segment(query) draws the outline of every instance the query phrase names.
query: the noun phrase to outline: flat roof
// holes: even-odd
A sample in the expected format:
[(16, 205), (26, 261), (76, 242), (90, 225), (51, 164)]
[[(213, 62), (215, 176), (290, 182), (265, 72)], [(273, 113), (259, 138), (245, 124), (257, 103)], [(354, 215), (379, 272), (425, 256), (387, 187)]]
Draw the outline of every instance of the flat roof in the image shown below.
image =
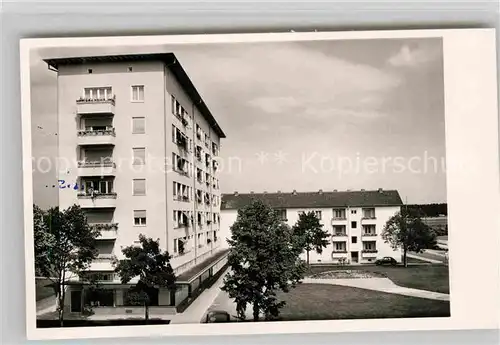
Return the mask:
[(185, 272), (181, 274), (177, 277), (177, 283), (191, 283), (194, 279), (202, 274), (210, 268), (217, 262), (224, 258), (229, 252), (229, 249), (223, 249), (190, 269)]
[(57, 71), (60, 66), (93, 63), (134, 62), (159, 61), (164, 62), (165, 64), (174, 75), (183, 88), (194, 103), (196, 107), (214, 130), (220, 138), (227, 138), (207, 106), (184, 69), (179, 62), (174, 53), (153, 53), (151, 54), (138, 54), (116, 55), (91, 56), (79, 57), (69, 57), (49, 59), (43, 59), (48, 65)]

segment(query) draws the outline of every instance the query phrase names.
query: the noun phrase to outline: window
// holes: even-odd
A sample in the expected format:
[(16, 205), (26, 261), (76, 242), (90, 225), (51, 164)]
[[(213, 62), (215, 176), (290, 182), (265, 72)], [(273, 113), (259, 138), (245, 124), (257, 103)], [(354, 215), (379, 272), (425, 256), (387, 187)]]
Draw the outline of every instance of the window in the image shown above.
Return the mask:
[(134, 225), (137, 226), (145, 226), (146, 224), (146, 211), (144, 210), (134, 210)]
[(135, 85), (133, 86), (132, 87), (132, 101), (135, 102), (143, 102), (144, 100), (144, 85)]
[(351, 239), (351, 243), (356, 244), (357, 242), (357, 237), (356, 236), (352, 236)]
[(146, 195), (146, 180), (144, 179), (134, 179), (133, 182), (133, 195)]
[(371, 241), (367, 242), (363, 242), (363, 250), (368, 251), (375, 251), (376, 249), (376, 242), (374, 241)]
[(92, 74), (93, 70), (91, 69), (86, 70), (88, 71), (88, 74)]
[(346, 250), (346, 243), (344, 242), (334, 242), (334, 251), (339, 252), (345, 252)]
[(333, 226), (334, 237), (335, 236), (345, 236), (346, 234), (346, 230), (344, 225), (340, 225), (342, 226)]
[(113, 180), (109, 179), (96, 179), (92, 180), (83, 180), (82, 183), (82, 187), (84, 191), (88, 194), (90, 194), (94, 192), (97, 192), (101, 194), (108, 194), (113, 193)]
[(144, 165), (145, 163), (145, 148), (133, 148), (133, 164), (136, 165)]
[(363, 211), (363, 218), (370, 219), (375, 219), (375, 208), (364, 208)]
[(375, 225), (363, 225), (363, 235), (368, 236), (375, 236), (376, 234), (376, 229)]
[(128, 68), (128, 72), (132, 72), (133, 70), (133, 69), (130, 65)]
[(87, 99), (111, 99), (112, 97), (112, 88), (110, 87), (94, 87), (92, 88), (85, 88), (84, 91), (84, 98)]
[(174, 253), (177, 253), (178, 249), (177, 242), (178, 244), (178, 240), (176, 239), (174, 239)]
[(351, 210), (351, 214), (356, 214), (357, 212), (357, 210)]
[(322, 218), (322, 212), (320, 211), (314, 211), (316, 217), (321, 220)]
[(336, 219), (344, 219), (346, 218), (346, 214), (345, 209), (333, 209), (333, 218)]
[(352, 229), (356, 229), (357, 227), (357, 222), (356, 221), (352, 221), (351, 223), (351, 227)]
[(135, 134), (144, 134), (145, 132), (145, 118), (143, 117), (133, 117), (132, 120), (132, 133)]
[(277, 209), (276, 211), (280, 220), (283, 221), (287, 221), (287, 210), (285, 209)]

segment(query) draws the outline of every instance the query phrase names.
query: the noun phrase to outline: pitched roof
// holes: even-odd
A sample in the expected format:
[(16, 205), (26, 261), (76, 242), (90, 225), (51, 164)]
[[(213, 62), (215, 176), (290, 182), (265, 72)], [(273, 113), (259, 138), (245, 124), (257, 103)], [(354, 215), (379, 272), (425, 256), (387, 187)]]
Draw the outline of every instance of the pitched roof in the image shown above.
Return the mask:
[(242, 194), (238, 193), (230, 194), (223, 194), (221, 198), (221, 210), (227, 210), (238, 209), (247, 205), (255, 199), (262, 201), (274, 208), (313, 208), (348, 207), (363, 207), (386, 206), (401, 206), (403, 203), (397, 190), (385, 190), (365, 191), (314, 192), (262, 193), (248, 193)]
[(155, 53), (153, 54), (137, 54), (115, 55), (92, 56), (78, 57), (69, 57), (49, 59), (43, 59), (51, 68), (57, 70), (59, 66), (92, 63), (131, 62), (156, 61), (164, 62), (167, 68), (169, 68), (188, 95), (203, 116), (221, 139), (226, 137), (224, 133), (213, 116), (189, 77), (179, 62), (174, 53)]

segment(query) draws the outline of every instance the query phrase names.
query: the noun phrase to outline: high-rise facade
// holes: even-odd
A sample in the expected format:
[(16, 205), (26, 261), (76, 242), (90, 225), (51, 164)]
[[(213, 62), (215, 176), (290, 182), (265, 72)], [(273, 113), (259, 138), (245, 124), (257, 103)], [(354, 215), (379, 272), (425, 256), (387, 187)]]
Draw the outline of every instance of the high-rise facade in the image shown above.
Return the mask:
[(150, 54), (62, 58), (45, 60), (49, 67), (57, 72), (58, 126), (58, 155), (62, 163), (59, 172), (59, 205), (62, 210), (76, 203), (84, 209), (89, 224), (102, 230), (98, 242), (99, 257), (91, 264), (88, 274), (93, 275), (107, 287), (101, 296), (88, 296), (83, 286), (71, 287), (68, 299), (72, 309), (76, 311), (86, 304), (97, 305), (102, 312), (108, 307), (124, 307), (128, 313), (135, 311), (127, 301), (127, 286), (122, 286), (113, 271), (112, 260), (123, 258), (121, 249), (137, 243), (139, 234), (159, 240), (161, 247), (172, 255), (171, 263), (178, 278), (179, 287), (176, 292), (160, 289), (150, 297), (155, 306), (173, 307), (187, 299), (198, 286), (224, 266), (225, 255), (220, 248), (221, 239), (219, 235), (220, 203), (218, 160), (221, 140), (225, 135), (173, 53), (161, 54)]

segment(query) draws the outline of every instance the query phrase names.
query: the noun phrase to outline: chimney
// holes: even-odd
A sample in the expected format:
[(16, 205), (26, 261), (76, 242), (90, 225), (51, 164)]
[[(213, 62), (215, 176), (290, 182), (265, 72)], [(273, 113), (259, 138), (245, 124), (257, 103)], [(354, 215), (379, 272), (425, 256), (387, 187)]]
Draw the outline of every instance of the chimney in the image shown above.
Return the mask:
[(235, 191), (234, 194), (234, 196), (238, 196), (239, 195), (238, 191)]
[(281, 194), (281, 191), (279, 190), (276, 192), (279, 194)]
[(379, 193), (382, 193), (383, 191), (382, 187), (381, 189), (380, 187), (378, 190)]
[(297, 191), (294, 189), (292, 193), (293, 195), (297, 195)]
[(319, 194), (323, 194), (323, 190), (321, 188), (319, 191)]
[(334, 189), (333, 192), (338, 192), (338, 190), (336, 189)]

